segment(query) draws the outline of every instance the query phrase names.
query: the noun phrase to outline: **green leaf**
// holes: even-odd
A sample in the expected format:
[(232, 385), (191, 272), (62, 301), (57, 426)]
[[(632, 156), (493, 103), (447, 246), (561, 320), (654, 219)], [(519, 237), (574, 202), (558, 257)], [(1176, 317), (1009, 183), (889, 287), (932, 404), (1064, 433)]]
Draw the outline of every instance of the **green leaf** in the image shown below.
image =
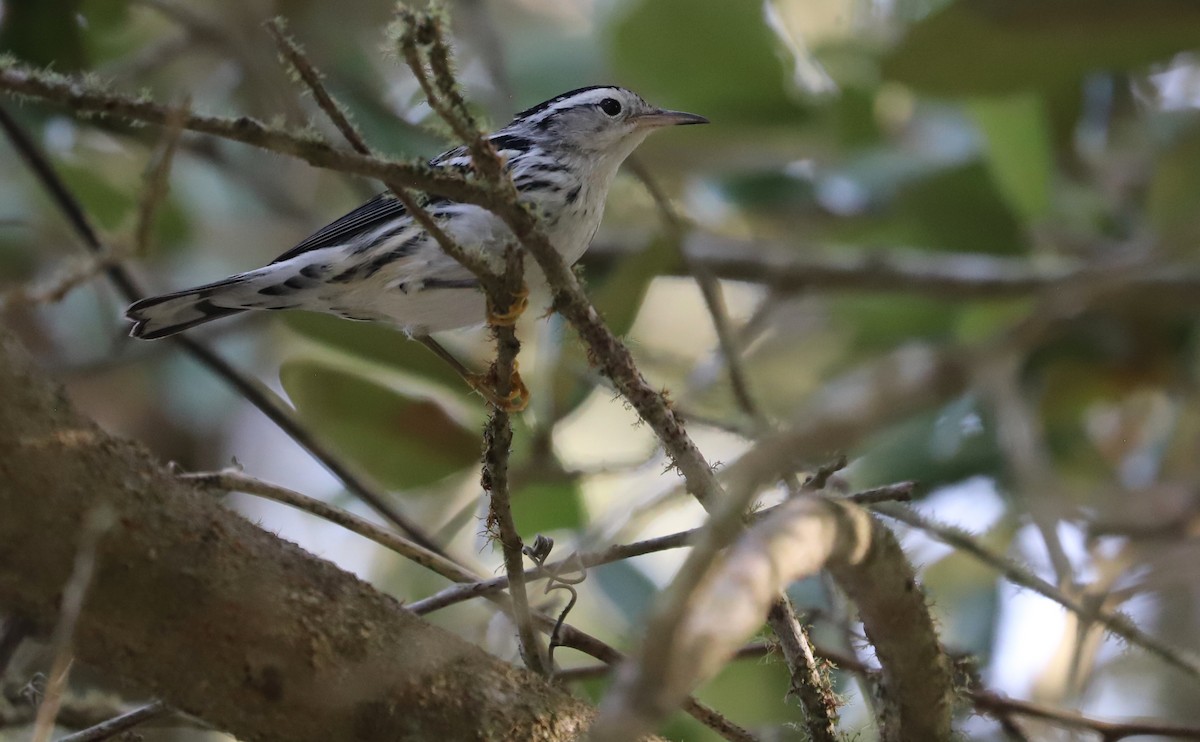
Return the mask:
[(383, 324), (351, 321), (326, 314), (306, 312), (287, 312), (284, 320), (289, 328), (309, 338), (356, 357), (384, 365), (442, 385), (452, 390), (465, 392), (467, 387), (452, 368), (423, 346), (407, 337), (400, 331)]
[(478, 463), (481, 449), (480, 436), (466, 428), (433, 400), (409, 396), (348, 371), (310, 360), (298, 360), (285, 363), (280, 370), (280, 379), (302, 420), (344, 455), (365, 469), (386, 486), (396, 489), (408, 489), (426, 486)]
[(612, 62), (618, 78), (661, 104), (701, 113), (726, 123), (737, 120), (758, 123), (796, 120), (802, 109), (789, 93), (790, 71), (785, 63), (782, 45), (766, 24), (761, 4), (746, 2), (679, 0), (640, 0), (612, 26)]
[(87, 64), (79, 20), (80, 0), (20, 0), (0, 4), (0, 53), (9, 53), (24, 61), (39, 67), (50, 67), (59, 72), (74, 72), (85, 68)]
[(545, 533), (555, 530), (580, 528), (583, 524), (585, 515), (581, 500), (581, 494), (577, 483), (569, 479), (557, 482), (539, 482), (522, 487), (512, 494), (511, 498), (514, 521), (519, 531), (527, 540), (539, 533)]
[(1200, 3), (1186, 0), (960, 0), (914, 25), (899, 45), (883, 60), (883, 76), (929, 94), (948, 96), (975, 95), (1000, 95), (1029, 90), (1044, 90), (1070, 83), (1089, 72), (1134, 69), (1200, 46)]
[(972, 100), (968, 106), (984, 135), (987, 163), (994, 180), (1011, 207), (1029, 223), (1037, 223), (1049, 213), (1053, 156), (1046, 112), (1041, 98), (1033, 93), (999, 98), (984, 98)]
[(870, 487), (898, 481), (916, 480), (924, 492), (980, 474), (1000, 476), (1004, 470), (1004, 459), (998, 447), (992, 422), (970, 397), (963, 397), (939, 409), (907, 419), (875, 434), (858, 447), (862, 455), (855, 461), (853, 483), (854, 487)]
[(126, 219), (133, 211), (135, 204), (135, 197), (124, 188), (114, 186), (109, 180), (114, 174), (88, 166), (57, 160), (55, 164), (68, 189), (78, 197), (87, 213), (105, 230), (113, 231), (124, 225)]
[(982, 252), (992, 254), (1018, 254), (1024, 251), (1026, 242), (1022, 235), (1021, 226), (983, 163), (976, 161), (961, 166), (944, 169), (918, 181), (908, 184), (891, 206), (898, 218), (907, 223), (908, 229), (907, 241), (922, 248)]
[(1196, 195), (1200, 190), (1200, 126), (1194, 126), (1177, 138), (1158, 158), (1146, 204), (1146, 214), (1160, 241), (1166, 246), (1189, 255), (1200, 237), (1200, 216), (1196, 208)]
[(593, 568), (589, 573), (589, 579), (596, 582), (631, 625), (636, 625), (642, 620), (660, 590), (646, 575), (643, 571), (627, 561), (619, 561)]
[(943, 340), (951, 334), (957, 319), (956, 312), (947, 312), (945, 302), (912, 296), (877, 296), (847, 295), (830, 299), (830, 307), (837, 324), (852, 341), (853, 355), (849, 361), (857, 362), (893, 348), (900, 343), (921, 339), (932, 341)]

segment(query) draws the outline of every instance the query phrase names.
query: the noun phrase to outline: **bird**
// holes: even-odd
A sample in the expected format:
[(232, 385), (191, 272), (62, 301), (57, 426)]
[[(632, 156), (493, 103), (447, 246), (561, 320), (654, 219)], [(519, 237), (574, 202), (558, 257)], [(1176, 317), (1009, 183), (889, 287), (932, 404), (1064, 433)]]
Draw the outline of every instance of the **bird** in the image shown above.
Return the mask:
[[(133, 322), (130, 335), (147, 341), (167, 337), (207, 322), (251, 310), (299, 309), (327, 313), (348, 319), (388, 323), (424, 343), (452, 364), (458, 362), (428, 336), (433, 333), (477, 325), (488, 320), (486, 300), (474, 275), (444, 251), (392, 193), (384, 192), (312, 234), (265, 266), (180, 291), (142, 299), (128, 306), (125, 317)], [(601, 222), (608, 191), (622, 162), (655, 130), (671, 126), (709, 123), (704, 116), (656, 107), (631, 90), (613, 85), (594, 85), (565, 92), (517, 114), (509, 124), (489, 135), (522, 200), (540, 215), (541, 228), (567, 264), (574, 264), (587, 250)], [(463, 248), (497, 256), (515, 239), (503, 220), (482, 207), (432, 195), (423, 204), (445, 233)], [(429, 160), (432, 167), (462, 172), (471, 170), (471, 155), (466, 146), (455, 147)], [(536, 265), (527, 265), (525, 280), (531, 287), (545, 283)], [(466, 377), (477, 388), (478, 377)]]

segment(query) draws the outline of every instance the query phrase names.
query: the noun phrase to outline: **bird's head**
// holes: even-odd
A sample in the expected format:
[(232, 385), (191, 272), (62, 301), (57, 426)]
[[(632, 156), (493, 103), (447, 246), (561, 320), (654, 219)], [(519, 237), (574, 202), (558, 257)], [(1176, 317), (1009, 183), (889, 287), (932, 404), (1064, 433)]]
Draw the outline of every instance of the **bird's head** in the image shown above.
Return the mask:
[(521, 134), (536, 141), (544, 147), (576, 151), (588, 155), (624, 160), (653, 130), (670, 126), (708, 123), (707, 119), (699, 115), (662, 109), (648, 103), (634, 92), (617, 86), (592, 86), (564, 93), (518, 114), (505, 130)]

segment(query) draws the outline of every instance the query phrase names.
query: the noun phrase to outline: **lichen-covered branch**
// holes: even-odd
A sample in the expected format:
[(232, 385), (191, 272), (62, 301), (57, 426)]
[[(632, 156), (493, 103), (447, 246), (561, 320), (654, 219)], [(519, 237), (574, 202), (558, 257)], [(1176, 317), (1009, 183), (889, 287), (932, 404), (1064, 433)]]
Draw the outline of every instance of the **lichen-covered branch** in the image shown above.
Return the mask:
[[(115, 511), (117, 524), (100, 545), (87, 608), (80, 616), (74, 644), (75, 656), (241, 738), (270, 741), (510, 738), (553, 741), (578, 738), (591, 716), (588, 707), (542, 681), (421, 620), (359, 580), (260, 529), (182, 482), (135, 445), (113, 438), (74, 411), (62, 392), (51, 387), (7, 336), (0, 351), (0, 511), (11, 515), (0, 519), (0, 603), (45, 629), (56, 622), (60, 592), (72, 569), (85, 513), (101, 501)], [(188, 657), (188, 673), (179, 672), (179, 657)]]
[[(949, 738), (952, 692), (949, 664), (941, 650), (924, 597), (916, 587), (912, 569), (892, 535), (864, 511), (850, 504), (814, 497), (799, 497), (788, 502), (750, 529), (714, 562), (684, 597), (686, 610), (677, 612), (673, 624), (654, 617), (640, 653), (621, 670), (616, 687), (603, 702), (592, 739), (610, 741), (633, 739), (669, 713), (694, 686), (713, 676), (739, 649), (747, 637), (755, 633), (783, 585), (826, 568), (831, 569), (859, 606), (864, 625), (885, 667), (892, 666), (891, 676), (885, 668), (889, 712), (883, 722), (884, 740)], [(681, 596), (672, 584), (672, 598)]]

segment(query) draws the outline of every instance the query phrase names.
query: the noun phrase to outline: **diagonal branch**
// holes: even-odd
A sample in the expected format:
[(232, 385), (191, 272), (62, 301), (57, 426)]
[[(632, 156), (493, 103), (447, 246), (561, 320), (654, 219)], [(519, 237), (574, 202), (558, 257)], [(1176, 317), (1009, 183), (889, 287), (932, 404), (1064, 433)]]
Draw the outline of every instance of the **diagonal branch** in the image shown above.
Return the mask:
[[(440, 548), (421, 528), (393, 507), (382, 492), (352, 469), (297, 420), (276, 395), (256, 380), (240, 372), (205, 345), (185, 335), (171, 338), (196, 360), (230, 385), (323, 465), (352, 492), (424, 547), (441, 552)], [(78, 200), (65, 185), (47, 158), (5, 109), (0, 108), (0, 124), (19, 154), (34, 172), (83, 242), (94, 254), (107, 254), (106, 248), (91, 224)], [(105, 268), (106, 275), (128, 301), (133, 302), (145, 294), (131, 276), (122, 266), (115, 264)], [(191, 115), (177, 110), (166, 113), (168, 122), (188, 119)], [(0, 76), (5, 72), (0, 66)]]
[[(653, 727), (691, 688), (714, 675), (759, 627), (782, 586), (828, 567), (859, 606), (862, 621), (881, 661), (888, 691), (881, 725), (884, 740), (949, 738), (952, 694), (948, 660), (940, 648), (923, 594), (914, 586), (915, 576), (895, 538), (863, 509), (845, 502), (810, 496), (793, 498), (750, 529), (687, 587), (686, 607), (674, 623), (665, 623), (662, 608), (653, 618), (637, 661), (623, 665), (614, 690), (605, 698), (592, 737), (598, 742), (628, 740)], [(729, 507), (709, 520), (729, 533), (738, 511)], [(679, 578), (667, 590), (671, 599), (682, 595)], [(715, 529), (710, 525), (700, 537), (711, 541)], [(689, 563), (679, 573), (690, 578)], [(677, 605), (668, 598), (666, 607)]]

